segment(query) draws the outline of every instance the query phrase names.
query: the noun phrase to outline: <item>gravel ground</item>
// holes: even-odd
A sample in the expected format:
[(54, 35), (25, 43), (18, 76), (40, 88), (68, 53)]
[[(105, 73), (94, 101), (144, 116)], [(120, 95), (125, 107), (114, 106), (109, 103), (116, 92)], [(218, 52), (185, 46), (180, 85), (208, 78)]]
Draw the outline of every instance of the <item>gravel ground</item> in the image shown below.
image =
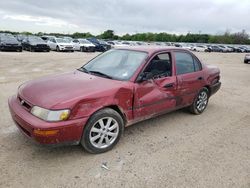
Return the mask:
[[(9, 52), (0, 52), (0, 150), (0, 187), (90, 187), (202, 187), (221, 188), (225, 187), (248, 188), (250, 187), (250, 89), (250, 65), (243, 64), (244, 54), (197, 53), (198, 57), (207, 63), (216, 65), (221, 69), (222, 87), (220, 91), (210, 99), (207, 110), (200, 116), (192, 115), (182, 109), (126, 128), (124, 135), (118, 144), (112, 151), (97, 155), (88, 154), (79, 146), (72, 146), (52, 148), (36, 145), (21, 134), (12, 121), (8, 109), (7, 101), (8, 97), (16, 93), (18, 86), (25, 81), (47, 75), (70, 71), (79, 67), (97, 54), (93, 53), (58, 53), (54, 52), (46, 53), (35, 53), (25, 52), (21, 53)], [(107, 169), (101, 166), (105, 165)]]

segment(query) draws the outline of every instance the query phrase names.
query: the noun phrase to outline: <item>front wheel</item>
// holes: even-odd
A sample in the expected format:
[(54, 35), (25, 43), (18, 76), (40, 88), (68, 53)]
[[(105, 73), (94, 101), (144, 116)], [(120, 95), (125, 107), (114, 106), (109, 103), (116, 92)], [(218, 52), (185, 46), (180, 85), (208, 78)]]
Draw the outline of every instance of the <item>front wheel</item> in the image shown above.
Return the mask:
[(124, 123), (122, 118), (119, 113), (110, 108), (106, 108), (99, 111), (98, 111), (93, 115), (91, 117), (85, 127), (83, 133), (81, 141), (81, 144), (87, 152), (94, 153), (94, 154), (101, 153), (111, 150), (118, 142), (119, 141), (124, 129)]
[(189, 109), (191, 113), (199, 115), (200, 114), (206, 109), (208, 103), (209, 97), (209, 92), (207, 88), (202, 88), (199, 92), (195, 99), (194, 100), (193, 104), (191, 105)]

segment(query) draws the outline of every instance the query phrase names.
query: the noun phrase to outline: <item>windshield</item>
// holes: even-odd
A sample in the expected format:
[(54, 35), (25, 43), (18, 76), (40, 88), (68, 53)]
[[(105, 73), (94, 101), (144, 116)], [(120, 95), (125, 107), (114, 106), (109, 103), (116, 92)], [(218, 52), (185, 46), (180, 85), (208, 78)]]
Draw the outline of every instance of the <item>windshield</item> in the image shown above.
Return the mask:
[(68, 42), (63, 39), (56, 39), (56, 42), (59, 43), (66, 43)]
[(30, 36), (29, 41), (34, 42), (44, 42), (43, 39), (42, 39), (38, 37), (31, 37)]
[(146, 52), (135, 51), (131, 50), (122, 50), (119, 49), (115, 50), (110, 50), (96, 57), (83, 67), (87, 72), (98, 72), (106, 75), (114, 79), (121, 80), (129, 80), (135, 72), (137, 69), (143, 62), (147, 56)]
[(0, 39), (0, 41), (5, 42), (17, 42), (16, 38), (11, 36), (1, 36)]
[(79, 42), (82, 44), (93, 44), (87, 40), (83, 39), (79, 39)]
[(68, 43), (71, 43), (71, 40), (67, 38), (64, 38), (63, 40)]

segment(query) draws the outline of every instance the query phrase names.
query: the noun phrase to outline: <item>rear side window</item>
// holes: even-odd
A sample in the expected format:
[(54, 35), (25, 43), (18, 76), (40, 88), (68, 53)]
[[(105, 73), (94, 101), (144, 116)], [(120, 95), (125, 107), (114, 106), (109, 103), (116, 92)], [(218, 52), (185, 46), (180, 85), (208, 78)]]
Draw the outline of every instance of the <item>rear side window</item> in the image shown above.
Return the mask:
[(200, 62), (195, 58), (193, 58), (194, 65), (195, 69), (195, 71), (200, 71), (202, 68)]
[(194, 72), (199, 71), (201, 70), (201, 66), (199, 62), (191, 55), (185, 52), (175, 52), (176, 65), (176, 69), (177, 75), (185, 74)]

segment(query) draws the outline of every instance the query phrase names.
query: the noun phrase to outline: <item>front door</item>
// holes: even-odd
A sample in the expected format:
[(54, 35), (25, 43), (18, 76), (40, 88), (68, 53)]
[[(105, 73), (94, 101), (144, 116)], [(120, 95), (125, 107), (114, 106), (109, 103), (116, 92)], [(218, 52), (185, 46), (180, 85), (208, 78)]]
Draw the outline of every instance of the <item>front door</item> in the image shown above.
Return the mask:
[(173, 76), (173, 72), (172, 61), (169, 53), (161, 53), (156, 55), (152, 58), (150, 62), (143, 72), (152, 74), (152, 78), (144, 81), (140, 83), (136, 83), (135, 85), (134, 108), (133, 106), (134, 114), (134, 119), (137, 120), (146, 119), (158, 114), (169, 111), (175, 109), (176, 105), (176, 101), (175, 94), (177, 86), (176, 76)]

